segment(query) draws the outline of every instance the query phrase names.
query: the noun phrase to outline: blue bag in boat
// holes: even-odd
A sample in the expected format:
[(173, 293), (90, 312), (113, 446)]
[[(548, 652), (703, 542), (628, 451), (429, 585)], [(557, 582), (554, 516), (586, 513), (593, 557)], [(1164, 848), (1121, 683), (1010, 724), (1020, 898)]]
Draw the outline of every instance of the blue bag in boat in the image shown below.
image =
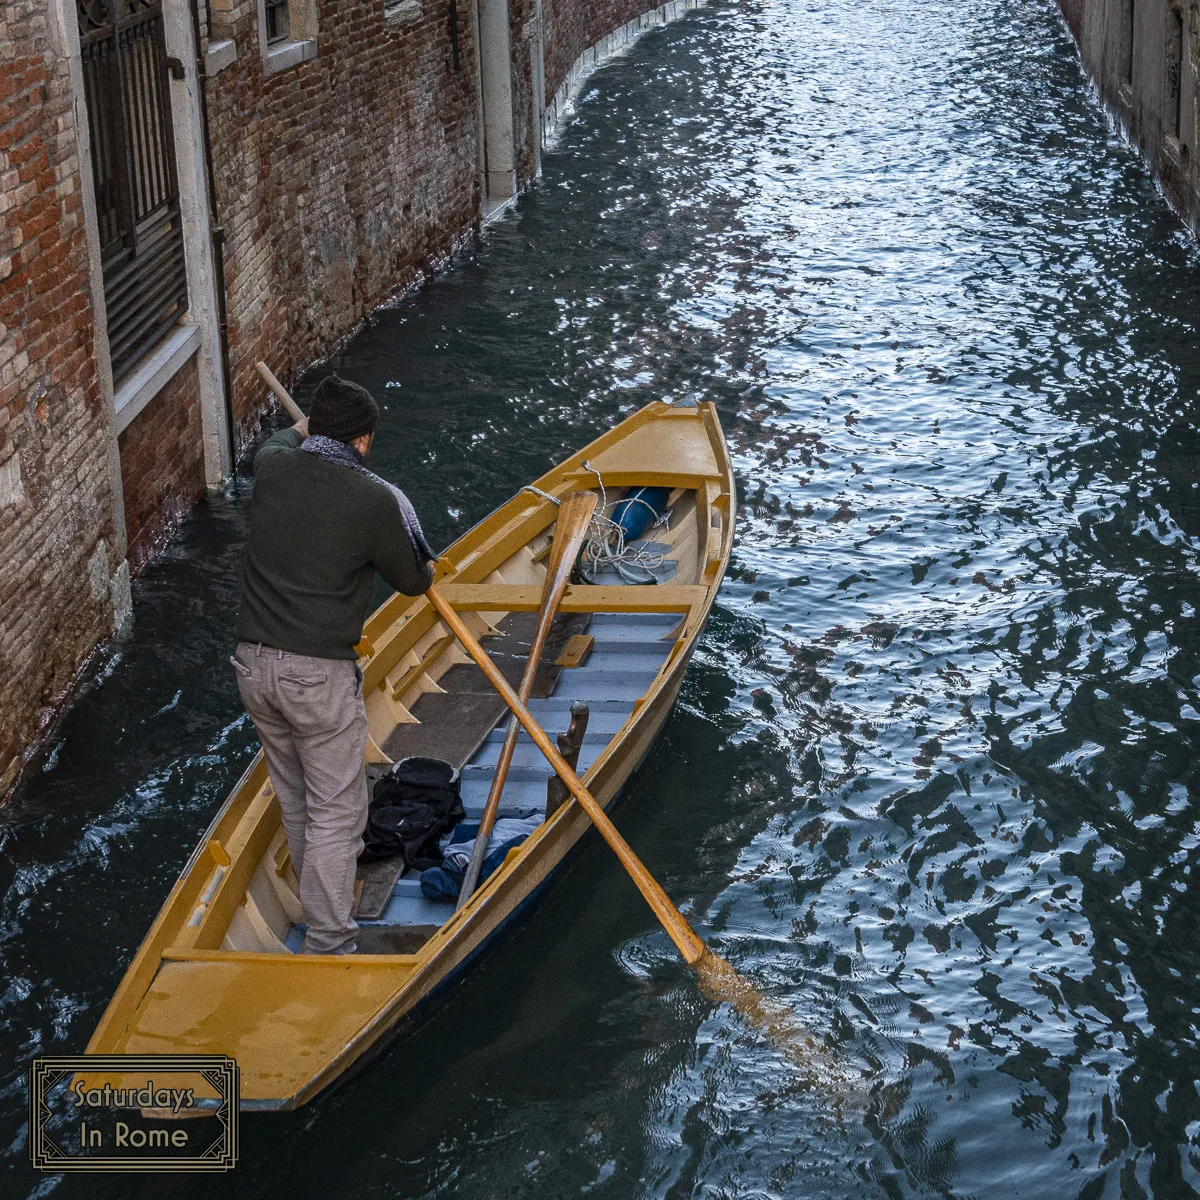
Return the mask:
[[(457, 899), (460, 893), (470, 855), (464, 855), (456, 849), (446, 856), (442, 864), (424, 870), (420, 877), (420, 885), (423, 896), (428, 899)], [(485, 859), (480, 872), (479, 884), (483, 883), (504, 861), (509, 850), (523, 842), (524, 836), (502, 844), (491, 851)]]
[[(474, 844), (474, 839), (458, 842), (452, 840), (446, 850), (443, 862), (422, 872), (420, 884), (423, 895), (429, 899), (458, 898)], [(536, 829), (543, 819), (539, 813), (527, 818), (515, 817), (500, 818), (495, 824), (489, 842), (489, 852), (484, 860), (480, 874), (480, 884), (502, 865), (509, 851), (522, 843)]]
[(667, 508), (671, 489), (664, 487), (643, 486), (635, 489), (615, 506), (611, 520), (621, 528), (626, 543), (635, 540), (648, 530)]

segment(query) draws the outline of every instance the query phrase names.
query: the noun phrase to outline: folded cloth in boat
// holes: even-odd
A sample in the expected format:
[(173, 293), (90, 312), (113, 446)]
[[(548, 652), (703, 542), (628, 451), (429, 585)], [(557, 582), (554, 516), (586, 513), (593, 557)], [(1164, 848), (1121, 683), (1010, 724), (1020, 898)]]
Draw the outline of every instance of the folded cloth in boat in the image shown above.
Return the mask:
[[(458, 897), (475, 843), (473, 839), (467, 842), (453, 843), (447, 848), (442, 864), (422, 871), (420, 884), (423, 895), (429, 899)], [(501, 818), (496, 821), (488, 841), (488, 852), (480, 872), (481, 883), (502, 865), (509, 851), (523, 842), (543, 821), (539, 815), (529, 818)]]
[(466, 816), (460, 796), (461, 784), (458, 771), (443, 760), (413, 755), (399, 761), (386, 776), (377, 781), (369, 808), (360, 862), (372, 862), (402, 854), (407, 866), (420, 870), (441, 864), (443, 855), (438, 841)]
[[(521, 831), (516, 828), (517, 824), (534, 828), (543, 822), (544, 816), (541, 810), (535, 807), (506, 809), (506, 816), (497, 818), (488, 844), (494, 842), (498, 825), (505, 831), (507, 836), (514, 836)], [(463, 843), (473, 843), (479, 827), (478, 821), (464, 821), (455, 828), (448, 840), (449, 846), (457, 846)], [(515, 823), (510, 825), (505, 822)]]
[[(488, 851), (489, 855), (497, 846), (515, 839), (523, 839), (533, 833), (543, 821), (542, 815), (536, 812), (527, 816), (517, 817), (513, 816), (497, 818), (494, 823), (488, 841)], [(472, 838), (469, 842), (453, 843), (451, 849), (456, 853), (466, 853), (469, 860), (476, 839)]]

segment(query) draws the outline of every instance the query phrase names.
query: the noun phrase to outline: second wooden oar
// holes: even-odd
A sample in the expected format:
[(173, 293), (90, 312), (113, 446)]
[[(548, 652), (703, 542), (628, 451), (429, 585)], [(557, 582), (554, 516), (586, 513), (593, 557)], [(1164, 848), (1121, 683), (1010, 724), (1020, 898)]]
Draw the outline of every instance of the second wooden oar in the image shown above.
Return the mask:
[[(536, 625), (523, 674), (517, 693), (522, 704), (528, 701), (539, 665), (543, 648), (597, 503), (596, 494), (580, 490), (570, 494), (560, 502)], [(461, 887), (456, 909), (460, 909), (468, 902), (476, 887), (487, 853), (487, 847), (519, 735), (520, 725), (515, 714), (510, 719), (479, 826), (470, 860)]]
[(747, 1022), (767, 1037), (802, 1073), (809, 1084), (825, 1091), (840, 1117), (844, 1102), (859, 1108), (865, 1099), (862, 1082), (828, 1051), (823, 1042), (798, 1024), (793, 1012), (764, 996), (754, 985), (704, 943), (616, 829), (606, 813), (562, 756), (450, 604), (439, 594), (435, 585), (425, 593), (432, 605), (522, 725), (625, 868), (686, 963), (695, 970), (702, 989), (711, 999), (732, 1005)]

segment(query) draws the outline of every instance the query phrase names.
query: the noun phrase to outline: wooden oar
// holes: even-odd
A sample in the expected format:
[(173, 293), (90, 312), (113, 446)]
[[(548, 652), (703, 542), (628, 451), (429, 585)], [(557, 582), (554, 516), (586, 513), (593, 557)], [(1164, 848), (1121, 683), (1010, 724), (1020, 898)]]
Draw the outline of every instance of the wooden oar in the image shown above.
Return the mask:
[(305, 420), (305, 415), (264, 362), (259, 360), (256, 364), (257, 372), (296, 423)]
[(504, 701), (616, 855), (687, 964), (695, 970), (702, 989), (710, 999), (732, 1005), (747, 1022), (767, 1037), (805, 1077), (807, 1082), (827, 1093), (839, 1118), (845, 1101), (858, 1108), (866, 1101), (862, 1082), (828, 1051), (822, 1041), (800, 1026), (791, 1010), (763, 996), (758, 989), (704, 943), (610, 821), (606, 813), (565, 760), (452, 607), (433, 586), (426, 593), (427, 598)]
[[(517, 694), (522, 705), (527, 702), (531, 693), (544, 645), (596, 506), (596, 493), (580, 491), (569, 494), (560, 502), (536, 624), (524, 671)], [(520, 724), (515, 714), (510, 719), (457, 903), (456, 911), (466, 904), (476, 888), (487, 852), (487, 847), (519, 735)]]

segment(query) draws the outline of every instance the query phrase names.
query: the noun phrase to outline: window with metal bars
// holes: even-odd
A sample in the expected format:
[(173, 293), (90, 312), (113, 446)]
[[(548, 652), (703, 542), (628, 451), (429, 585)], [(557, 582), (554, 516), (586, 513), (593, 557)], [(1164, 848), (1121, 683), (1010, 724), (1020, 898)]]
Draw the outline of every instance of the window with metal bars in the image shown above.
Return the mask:
[(270, 44), (289, 39), (290, 35), (289, 0), (265, 0), (265, 14), (266, 42)]
[(187, 311), (188, 299), (165, 49), (161, 0), (77, 0), (84, 84), (90, 130), (90, 141), (113, 380), (120, 381)]

